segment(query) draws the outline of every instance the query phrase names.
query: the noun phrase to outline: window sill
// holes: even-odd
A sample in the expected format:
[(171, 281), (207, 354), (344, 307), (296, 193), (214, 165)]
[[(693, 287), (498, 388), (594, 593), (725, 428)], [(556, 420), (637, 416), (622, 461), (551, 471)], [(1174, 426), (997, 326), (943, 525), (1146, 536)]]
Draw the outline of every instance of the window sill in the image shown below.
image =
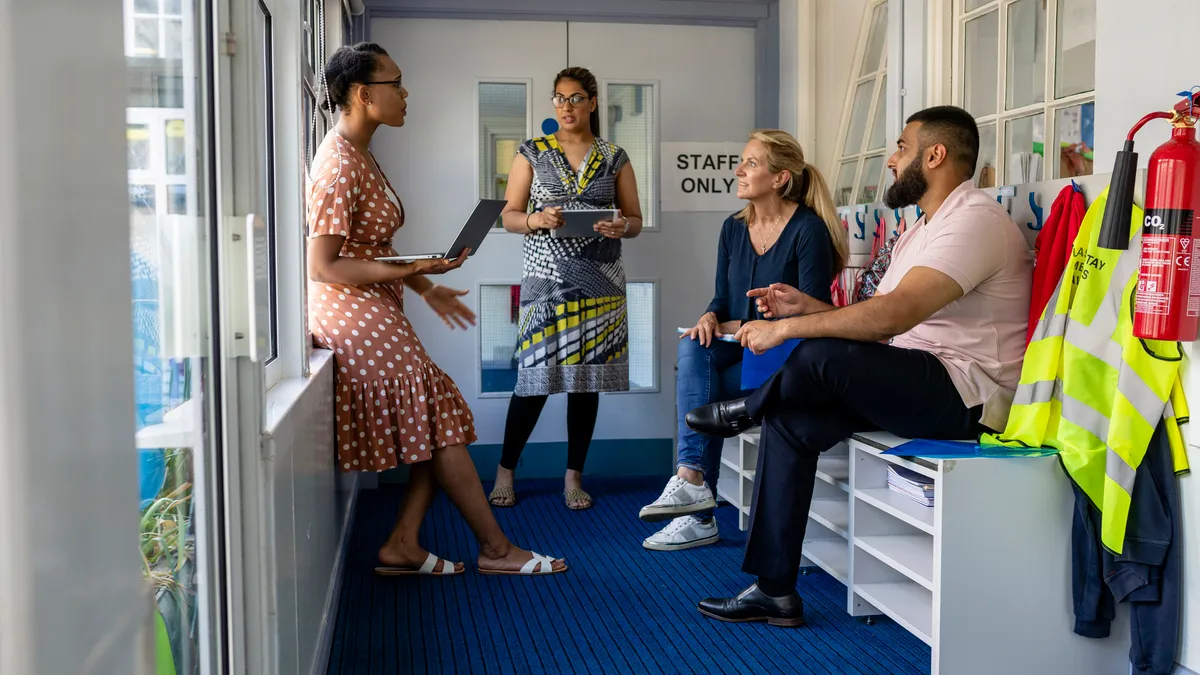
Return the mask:
[(324, 368), (331, 368), (333, 363), (333, 352), (326, 349), (312, 349), (309, 365), (310, 376), (306, 378), (284, 378), (266, 391), (265, 400), (264, 434), (272, 435), (278, 425), (291, 411), (310, 384)]
[(141, 449), (174, 448), (195, 448), (198, 432), (196, 421), (198, 416), (199, 399), (191, 398), (165, 414), (161, 423), (147, 426), (136, 433), (136, 448)]
[[(195, 448), (201, 432), (197, 421), (202, 412), (198, 410), (200, 399), (192, 398), (165, 414), (161, 423), (147, 426), (136, 433), (136, 449), (175, 448)], [(268, 390), (266, 396), (265, 433), (271, 434), (283, 418), (289, 413), (305, 390), (311, 379), (311, 378), (285, 378)], [(310, 371), (314, 377), (322, 368), (331, 366), (334, 357), (330, 350), (314, 349), (310, 361)]]

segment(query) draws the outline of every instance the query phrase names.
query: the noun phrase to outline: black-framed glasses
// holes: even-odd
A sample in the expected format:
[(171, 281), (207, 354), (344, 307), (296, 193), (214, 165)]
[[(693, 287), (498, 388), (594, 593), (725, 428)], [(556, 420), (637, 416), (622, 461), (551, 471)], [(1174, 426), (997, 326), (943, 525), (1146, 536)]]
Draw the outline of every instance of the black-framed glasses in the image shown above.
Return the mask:
[(402, 89), (402, 78), (398, 78), (394, 80), (384, 81), (370, 81), (364, 82), (361, 84), (368, 85), (391, 85), (398, 91)]
[(580, 94), (575, 94), (568, 98), (556, 93), (551, 99), (554, 107), (561, 108), (569, 102), (572, 108), (579, 108), (585, 103), (590, 100), (590, 97)]

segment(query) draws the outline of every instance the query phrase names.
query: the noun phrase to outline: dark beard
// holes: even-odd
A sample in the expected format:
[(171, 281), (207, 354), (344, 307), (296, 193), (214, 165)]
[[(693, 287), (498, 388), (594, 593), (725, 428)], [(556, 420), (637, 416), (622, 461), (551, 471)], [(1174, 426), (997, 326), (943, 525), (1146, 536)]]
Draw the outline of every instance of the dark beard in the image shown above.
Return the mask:
[(888, 208), (897, 209), (916, 204), (924, 195), (928, 189), (928, 184), (923, 172), (919, 159), (909, 165), (897, 178), (896, 182), (885, 191), (884, 202)]

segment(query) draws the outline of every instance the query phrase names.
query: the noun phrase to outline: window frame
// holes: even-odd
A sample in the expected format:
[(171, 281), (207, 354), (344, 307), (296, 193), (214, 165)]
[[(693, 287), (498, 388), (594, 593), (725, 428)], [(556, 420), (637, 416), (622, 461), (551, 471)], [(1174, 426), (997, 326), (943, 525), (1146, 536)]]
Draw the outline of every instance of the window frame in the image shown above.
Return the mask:
[[(526, 89), (526, 116), (525, 137), (522, 141), (533, 138), (533, 97), (534, 83), (533, 78), (491, 77), (477, 77), (472, 80), (472, 87), (473, 111), (472, 115), (474, 144), (472, 154), (474, 165), (473, 169), (474, 183), (474, 195), (476, 200), (483, 198), (481, 191), (483, 158), (482, 153), (482, 142), (480, 118), (481, 111), (480, 88), (482, 84), (523, 84)], [(509, 232), (500, 225), (490, 228), (487, 236), (500, 233), (523, 235)], [(494, 156), (491, 162), (494, 166)]]
[(266, 213), (261, 214), (266, 227), (266, 242), (268, 286), (268, 332), (270, 336), (271, 352), (262, 360), (265, 380), (265, 389), (269, 389), (284, 378), (285, 361), (281, 328), (283, 321), (281, 307), (288, 295), (281, 293), (279, 218), (279, 205), (280, 191), (278, 187), (281, 139), (275, 137), (281, 130), (274, 117), (280, 108), (280, 98), (275, 89), (281, 82), (277, 66), (278, 27), (274, 7), (263, 0), (252, 0), (252, 6), (261, 14), (264, 50), (254, 67), (263, 69), (265, 85), (264, 90), (253, 95), (262, 97), (252, 105), (263, 106), (266, 126), (263, 132), (262, 178), (265, 182)]
[(661, 173), (661, 79), (612, 78), (601, 80), (598, 101), (601, 131), (604, 139), (611, 142), (612, 136), (608, 111), (608, 90), (611, 85), (644, 86), (651, 86), (654, 116), (652, 127), (652, 136), (649, 146), (652, 150), (651, 167), (652, 176), (635, 176), (639, 184), (645, 183), (649, 188), (653, 203), (649, 205), (642, 204), (643, 223), (642, 232), (661, 232), (661, 192), (659, 184)]
[[(886, 185), (888, 173), (886, 164), (892, 139), (886, 138), (886, 122), (888, 114), (887, 91), (883, 81), (889, 76), (891, 36), (889, 0), (870, 0), (865, 9), (859, 32), (851, 74), (844, 99), (842, 114), (832, 164), (826, 173), (834, 201), (838, 208), (853, 208), (861, 204), (880, 202)], [(863, 134), (858, 151), (850, 154), (844, 154), (845, 144), (851, 130), (855, 94), (860, 84), (873, 82)], [(879, 67), (870, 73), (861, 75), (875, 12), (881, 7), (884, 13), (883, 40)], [(868, 161), (877, 157), (883, 157), (883, 166), (880, 177), (879, 190), (875, 202), (859, 202), (858, 196), (862, 189), (863, 171)], [(850, 198), (846, 204), (838, 204), (837, 198), (838, 184), (842, 165), (851, 161), (855, 163)], [(877, 113), (884, 115), (885, 138), (883, 148), (867, 149), (871, 133)], [(882, 99), (884, 106), (882, 110), (877, 109)]]
[(975, 117), (978, 126), (994, 125), (996, 144), (994, 148), (996, 178), (994, 187), (1007, 186), (1006, 126), (1008, 122), (1042, 114), (1044, 123), (1042, 174), (1039, 181), (1060, 179), (1058, 156), (1051, 162), (1046, 156), (1048, 147), (1058, 148), (1058, 125), (1057, 114), (1060, 110), (1096, 102), (1095, 79), (1091, 90), (1059, 98), (1055, 98), (1055, 87), (1058, 34), (1058, 13), (1061, 0), (1043, 0), (1046, 4), (1046, 41), (1045, 46), (1044, 101), (1006, 110), (1008, 70), (1008, 12), (1010, 7), (1022, 0), (990, 0), (982, 7), (966, 12), (966, 0), (953, 0), (952, 40), (949, 85), (954, 105), (963, 106), (966, 56), (965, 32), (967, 22), (984, 16), (991, 12), (996, 12), (999, 25), (998, 40), (996, 113)]

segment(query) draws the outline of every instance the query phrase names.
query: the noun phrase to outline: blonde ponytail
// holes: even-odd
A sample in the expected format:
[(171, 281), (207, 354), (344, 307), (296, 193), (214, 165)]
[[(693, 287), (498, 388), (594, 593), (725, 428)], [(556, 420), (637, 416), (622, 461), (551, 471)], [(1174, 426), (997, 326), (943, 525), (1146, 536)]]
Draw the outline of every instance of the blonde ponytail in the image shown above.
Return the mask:
[[(835, 255), (833, 270), (835, 279), (846, 266), (849, 255), (848, 234), (837, 214), (827, 182), (817, 168), (805, 161), (802, 148), (793, 136), (781, 130), (771, 129), (761, 129), (751, 132), (750, 139), (759, 141), (766, 147), (768, 170), (775, 174), (787, 170), (790, 178), (781, 189), (780, 195), (783, 199), (804, 204), (823, 220), (829, 232)], [(754, 206), (748, 203), (735, 217), (748, 224), (754, 219)]]
[(835, 251), (834, 272), (835, 278), (841, 273), (849, 257), (848, 233), (838, 215), (828, 186), (823, 176), (815, 166), (807, 163), (803, 172), (806, 179), (800, 183), (808, 185), (802, 201), (825, 222)]

